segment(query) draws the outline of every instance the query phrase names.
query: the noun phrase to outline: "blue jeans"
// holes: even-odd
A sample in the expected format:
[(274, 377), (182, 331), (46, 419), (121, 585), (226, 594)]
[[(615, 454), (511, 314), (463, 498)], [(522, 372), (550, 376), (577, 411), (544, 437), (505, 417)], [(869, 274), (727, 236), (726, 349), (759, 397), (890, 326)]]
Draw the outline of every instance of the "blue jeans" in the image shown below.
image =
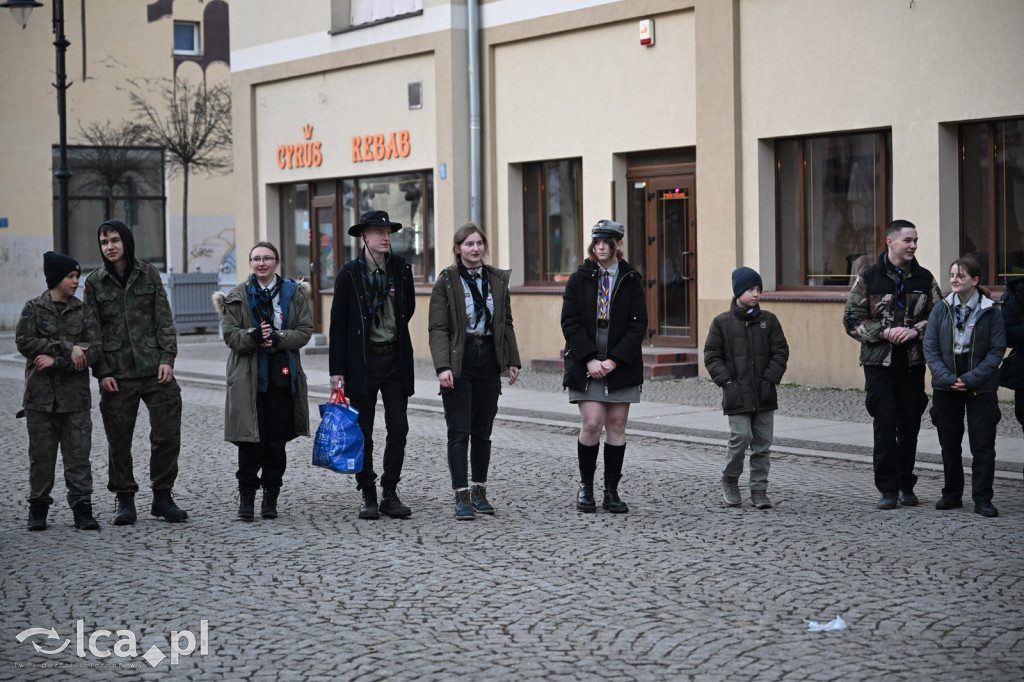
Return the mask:
[(729, 415), (730, 435), (727, 447), (726, 465), (723, 470), (723, 476), (730, 479), (737, 479), (743, 472), (744, 459), (747, 448), (751, 447), (749, 486), (750, 490), (766, 491), (770, 466), (770, 450), (773, 440), (774, 410), (762, 411), (764, 412)]
[(441, 390), (448, 433), (447, 453), (453, 489), (468, 488), (467, 471), (467, 453), (471, 451), (470, 458), (472, 481), (486, 484), (489, 466), (491, 446), (490, 438), (501, 388), (499, 370), (497, 365), (493, 343), (478, 345), (466, 343), (461, 374), (454, 382), (454, 388)]

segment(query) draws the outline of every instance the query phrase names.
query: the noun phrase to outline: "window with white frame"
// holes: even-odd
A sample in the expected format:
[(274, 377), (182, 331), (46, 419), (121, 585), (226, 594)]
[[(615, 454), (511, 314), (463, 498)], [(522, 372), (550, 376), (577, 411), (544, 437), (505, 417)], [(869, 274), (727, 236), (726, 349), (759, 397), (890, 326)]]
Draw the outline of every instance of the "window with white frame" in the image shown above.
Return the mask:
[(174, 24), (174, 36), (173, 53), (179, 55), (200, 55), (199, 23), (195, 22), (180, 22), (176, 21)]

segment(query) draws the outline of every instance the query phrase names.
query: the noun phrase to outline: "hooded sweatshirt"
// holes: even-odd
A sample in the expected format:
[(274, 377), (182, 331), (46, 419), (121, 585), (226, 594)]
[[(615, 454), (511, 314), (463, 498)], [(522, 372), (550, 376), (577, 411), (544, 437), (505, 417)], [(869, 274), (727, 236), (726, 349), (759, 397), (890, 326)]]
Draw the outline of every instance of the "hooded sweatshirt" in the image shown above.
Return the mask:
[(175, 326), (167, 295), (159, 273), (153, 265), (135, 257), (135, 243), (130, 228), (121, 221), (109, 220), (99, 227), (97, 238), (98, 242), (102, 231), (112, 228), (120, 235), (124, 247), (126, 268), (119, 276), (113, 263), (103, 257), (104, 267), (94, 270), (86, 279), (84, 295), (86, 301), (95, 311), (99, 321), (103, 354), (92, 370), (99, 380), (110, 376), (117, 379), (150, 377), (157, 375), (160, 364), (173, 366), (177, 351)]

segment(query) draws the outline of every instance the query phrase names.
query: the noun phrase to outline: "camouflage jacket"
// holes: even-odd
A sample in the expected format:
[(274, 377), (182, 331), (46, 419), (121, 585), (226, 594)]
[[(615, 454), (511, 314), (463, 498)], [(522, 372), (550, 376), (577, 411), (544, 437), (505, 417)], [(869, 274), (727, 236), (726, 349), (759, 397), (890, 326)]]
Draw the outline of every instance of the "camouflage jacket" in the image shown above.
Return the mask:
[[(75, 371), (71, 358), (72, 348), (76, 345), (86, 349), (86, 360), (89, 365), (95, 365), (100, 355), (97, 324), (93, 310), (76, 297), (70, 297), (61, 311), (47, 292), (25, 304), (16, 328), (16, 344), (20, 353), (27, 358), (23, 407), (30, 410), (65, 413), (91, 409), (90, 377), (87, 370)], [(55, 360), (55, 365), (41, 371), (35, 368), (34, 359), (40, 355), (51, 355)]]
[(884, 251), (876, 263), (858, 276), (850, 292), (844, 312), (844, 326), (847, 334), (861, 343), (860, 364), (889, 366), (891, 362), (893, 345), (881, 337), (885, 328), (906, 326), (916, 329), (919, 337), (904, 344), (910, 365), (925, 364), (922, 344), (931, 310), (942, 298), (940, 290), (931, 273), (919, 265), (916, 259), (906, 267), (902, 297), (904, 304), (901, 308), (896, 299), (898, 278)]
[(92, 371), (97, 378), (113, 377), (117, 379), (157, 376), (159, 364), (167, 364), (173, 366), (177, 351), (176, 332), (166, 291), (155, 267), (145, 261), (136, 260), (129, 275), (125, 286), (103, 266), (88, 275), (85, 285), (85, 302), (95, 309), (99, 322), (102, 345), (102, 356)]

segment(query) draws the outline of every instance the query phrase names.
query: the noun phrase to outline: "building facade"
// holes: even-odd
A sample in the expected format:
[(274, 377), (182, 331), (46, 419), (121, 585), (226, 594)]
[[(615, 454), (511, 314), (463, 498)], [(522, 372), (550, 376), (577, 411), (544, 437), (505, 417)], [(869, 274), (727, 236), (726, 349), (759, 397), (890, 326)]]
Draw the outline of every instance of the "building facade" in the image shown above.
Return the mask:
[(134, 230), (138, 256), (152, 262), (160, 271), (234, 272), (234, 185), (230, 174), (231, 148), (217, 150), (228, 163), (227, 171), (214, 174), (194, 173), (189, 182), (187, 246), (183, 236), (183, 175), (174, 171), (167, 150), (144, 141), (132, 125), (141, 121), (132, 94), (166, 112), (165, 93), (177, 81), (179, 89), (228, 84), (230, 51), (228, 4), (225, 0), (126, 3), (110, 0), (63, 0), (63, 11), (68, 89), (66, 93), (67, 165), (72, 174), (68, 190), (69, 219), (66, 236), (60, 233), (54, 172), (59, 168), (58, 140), (52, 0), (33, 12), (23, 30), (5, 10), (0, 15), (0, 61), (8, 67), (0, 71), (5, 125), (0, 150), (0, 328), (13, 328), (24, 302), (45, 288), (41, 254), (63, 246), (88, 271), (101, 264), (95, 229), (108, 217), (123, 220)]
[[(610, 217), (627, 225), (626, 257), (647, 279), (651, 344), (700, 351), (710, 320), (730, 304), (730, 270), (744, 264), (760, 270), (767, 290), (762, 302), (782, 319), (794, 353), (787, 380), (806, 384), (851, 387), (862, 385), (855, 343), (843, 334), (840, 316), (852, 278), (884, 249), (884, 223), (899, 216), (919, 225), (919, 259), (947, 290), (946, 267), (960, 253), (977, 256), (993, 286), (1024, 269), (1024, 129), (1024, 91), (1014, 86), (1024, 75), (1024, 3), (1013, 0), (842, 1), (838, 0), (494, 0), (477, 2), (430, 0), (308, 0), (297, 4), (252, 0), (231, 13), (235, 160), (236, 238), (240, 254), (264, 237), (282, 245), (285, 274), (311, 277), (317, 286), (316, 323), (326, 333), (335, 271), (357, 251), (346, 230), (364, 209), (384, 209), (406, 226), (392, 246), (413, 262), (421, 311), (413, 320), (415, 351), (427, 357), (426, 301), (434, 275), (451, 262), (451, 234), (478, 209), (491, 245), (490, 262), (513, 271), (512, 304), (523, 360), (556, 357), (563, 344), (558, 324), (562, 287), (585, 254), (591, 224)], [(480, 92), (479, 118), (471, 101)]]

